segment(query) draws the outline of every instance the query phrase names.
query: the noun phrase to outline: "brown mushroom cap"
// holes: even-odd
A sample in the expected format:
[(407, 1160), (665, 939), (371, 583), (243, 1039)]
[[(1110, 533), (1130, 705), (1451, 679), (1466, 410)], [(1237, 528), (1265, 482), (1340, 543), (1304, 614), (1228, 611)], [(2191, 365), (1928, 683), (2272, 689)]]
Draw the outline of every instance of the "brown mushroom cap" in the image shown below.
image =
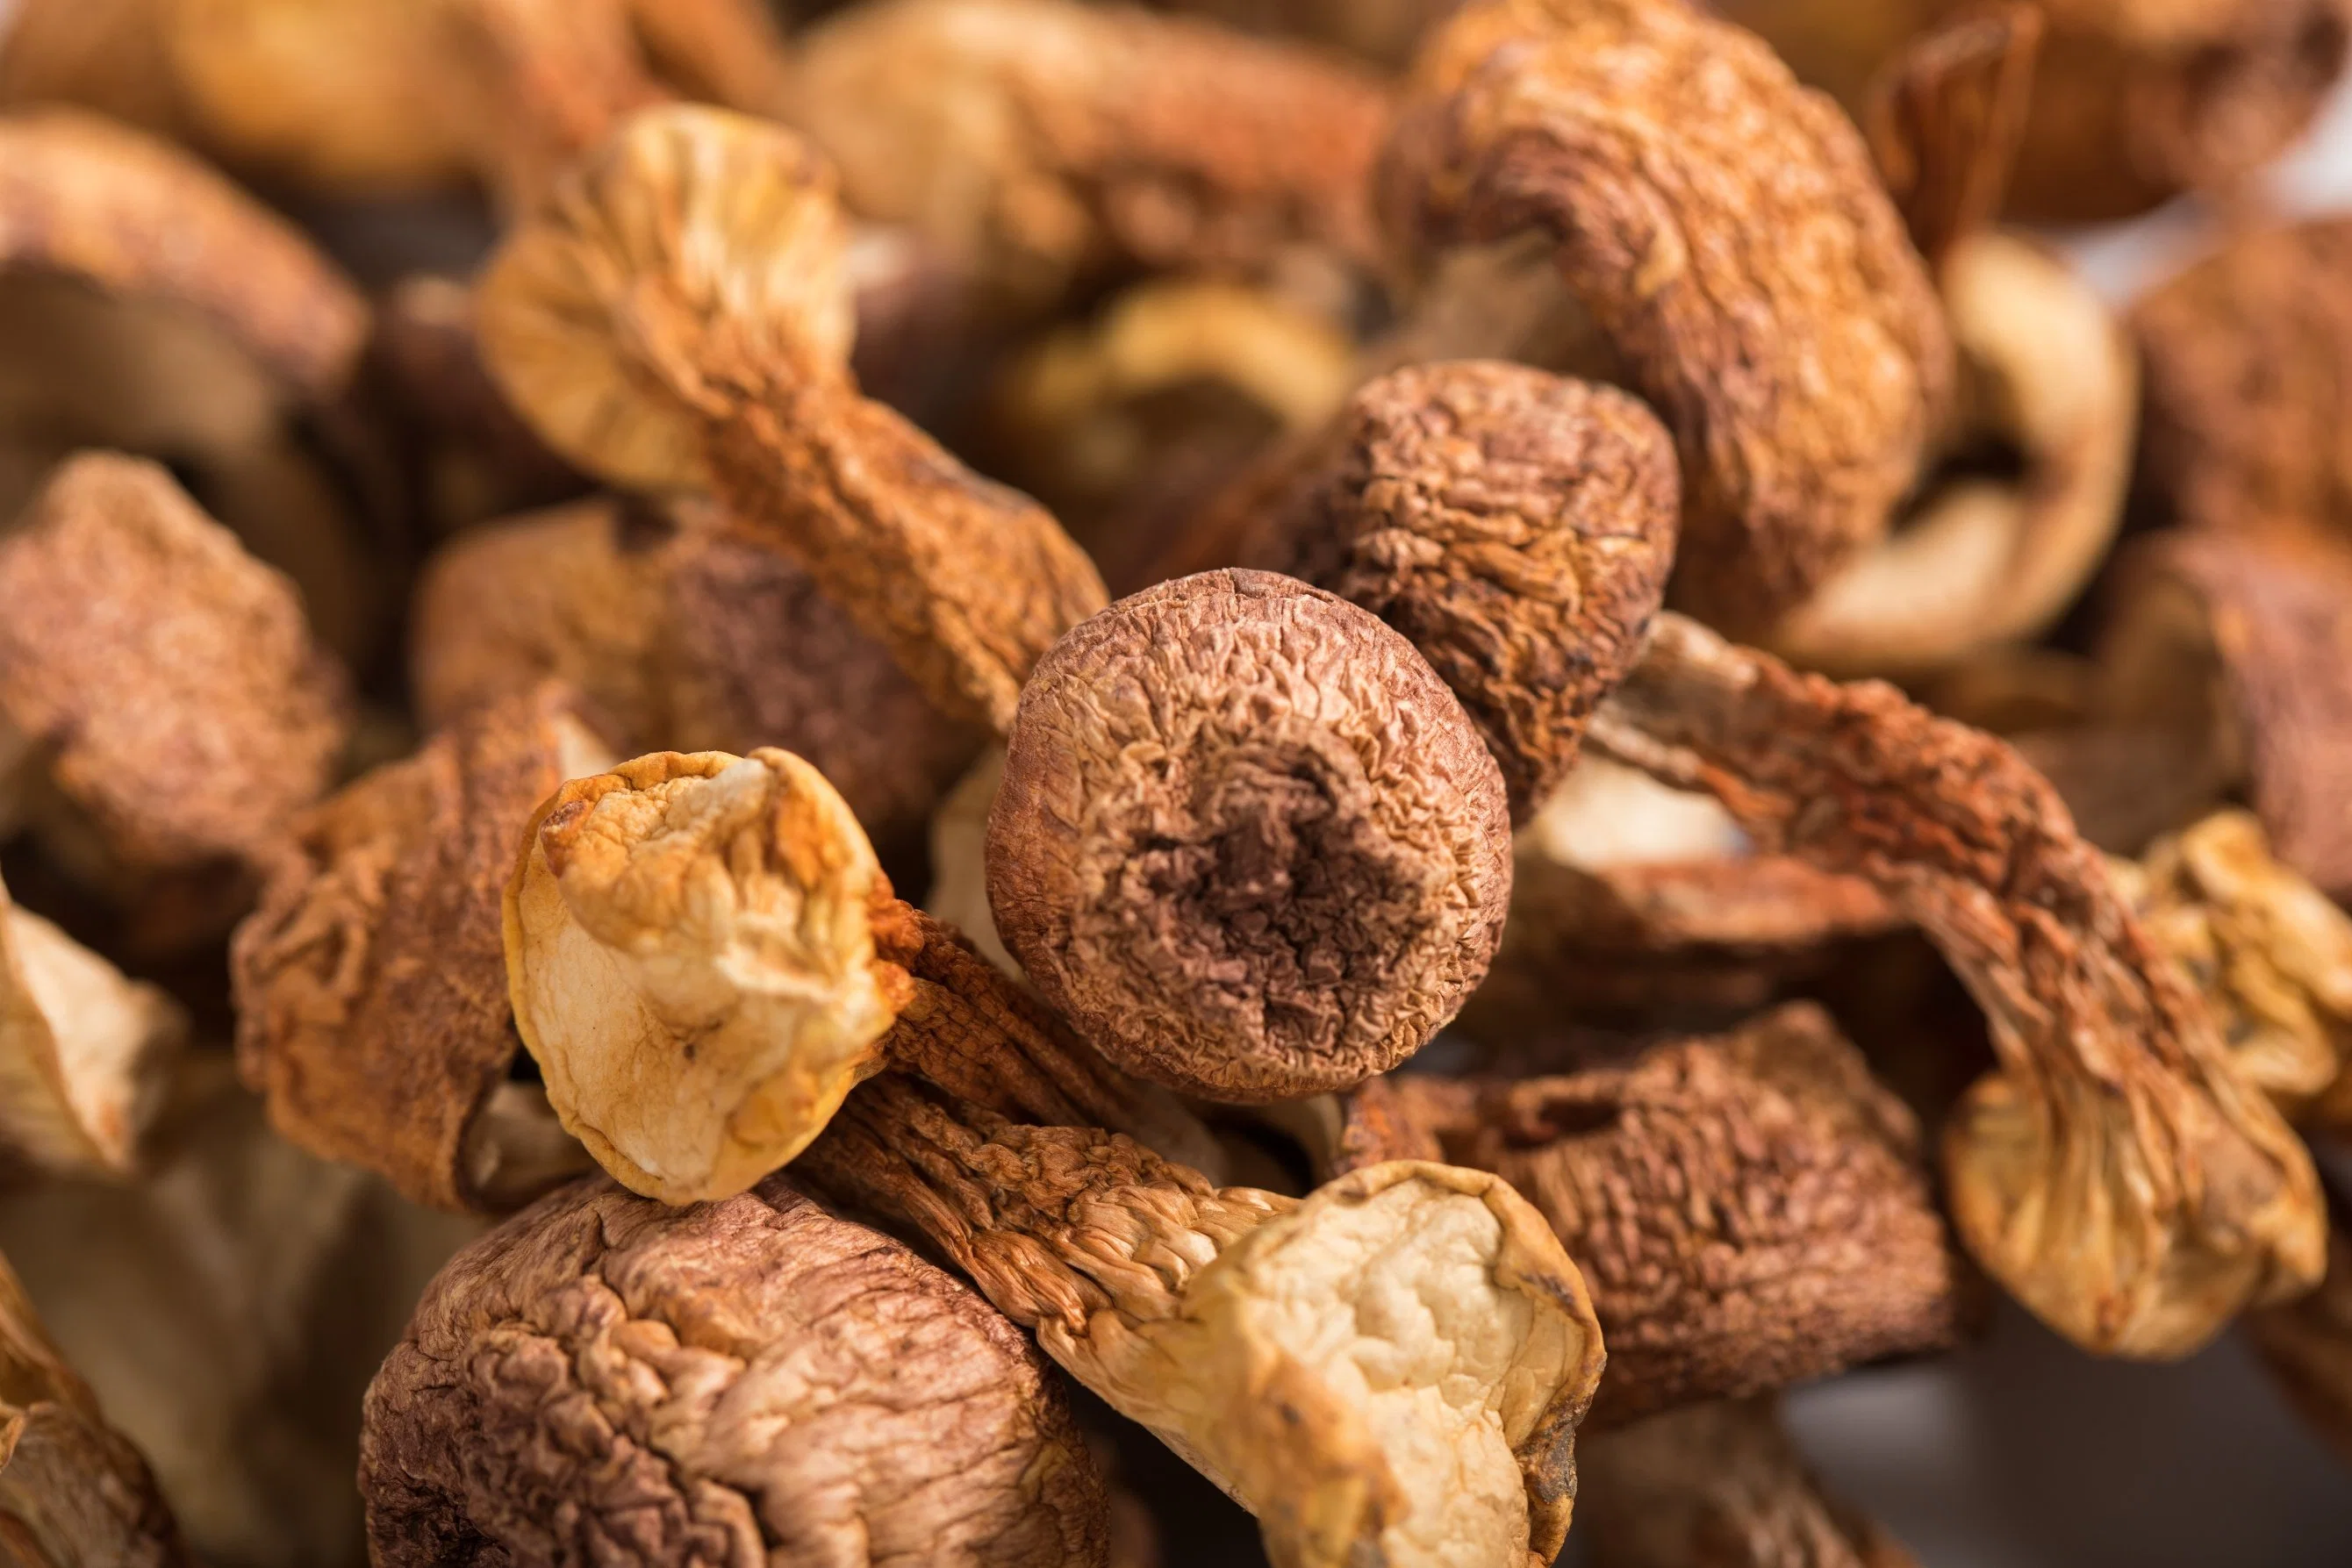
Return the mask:
[(850, 1088), (880, 1066), (880, 1042), (910, 994), (906, 971), (877, 955), (870, 911), (889, 894), (867, 841), (838, 795), (802, 759), (763, 748), (749, 755), (657, 753), (564, 785), (530, 815), (504, 897), (505, 952), (516, 1025), (545, 1076), (551, 1105), (601, 1164), (631, 1189), (677, 1204), (734, 1196), (793, 1158), (822, 1128)]
[(394, 1568), (489, 1551), (519, 1562), (624, 1557), (643, 1562), (922, 1562), (961, 1566), (1102, 1564), (1107, 1549), (1102, 1486), (1056, 1384), (1026, 1339), (962, 1285), (888, 1238), (835, 1217), (776, 1178), (751, 1192), (678, 1212), (593, 1179), (562, 1189), (454, 1259), (428, 1291), (367, 1397), (362, 1469), (373, 1561)]
[[(1725, 1036), (1671, 1041), (1570, 1075), (1519, 1080), (1447, 1080), (1412, 1072), (1363, 1086), (1348, 1110), (1347, 1166), (1418, 1152), (1500, 1175), (1540, 1210), (1585, 1274), (1610, 1351), (1592, 1416), (1604, 1427), (1696, 1400), (1748, 1396), (1896, 1354), (1948, 1349), (1962, 1337), (1969, 1313), (1969, 1273), (1937, 1210), (1916, 1124), (1819, 1008), (1792, 1003)], [(1378, 1136), (1360, 1130), (1367, 1113), (1389, 1119)]]
[(1389, 109), (1386, 93), (1369, 75), (1304, 48), (1244, 37), (1208, 25), (1058, 0), (877, 0), (822, 22), (800, 38), (789, 115), (842, 167), (845, 203), (866, 219), (910, 225), (964, 257), (1015, 306), (1046, 306), (1085, 277), (1117, 268), (1262, 273), (1287, 250), (1311, 245), (1367, 259), (1372, 248), (1366, 179)]
[(0, 543), (0, 598), (13, 608), (0, 622), (0, 717), (36, 747), (49, 780), (93, 830), (114, 862), (132, 873), (191, 870), (249, 855), (330, 784), (348, 727), (345, 676), (312, 641), (291, 584), (244, 553), (231, 535), (204, 516), (157, 465), (93, 454), (61, 470), (16, 531)]
[[(1826, 99), (1802, 89), (1759, 40), (1679, 5), (1650, 0), (1490, 0), (1460, 12), (1424, 48), (1384, 157), (1381, 205), (1393, 244), (1409, 259), (1537, 230), (1554, 241), (1556, 264), (1631, 380), (1676, 434), (1684, 468), (1682, 542), (1674, 593), (1697, 614), (1736, 631), (1766, 629), (1876, 537), (1914, 479), (1952, 392), (1951, 347), (1931, 286), (1853, 125)], [(1801, 265), (1787, 246), (1803, 235)]]
[(1671, 439), (1644, 405), (1622, 392), (1498, 362), (1466, 362), (1408, 367), (1360, 388), (1321, 444), (1328, 456), (1274, 505), (1252, 562), (1312, 582), (1372, 612), (1408, 639), (1459, 697), (1503, 771), (1516, 822), (1528, 821), (1577, 760), (1585, 718), (1630, 666), (1661, 601), (1674, 556), (1679, 486)]
[(568, 689), (551, 684), (468, 715), (406, 759), (380, 768), (293, 821), (257, 910), (239, 928), (232, 947), (241, 1071), (268, 1098), (273, 1126), (310, 1152), (380, 1172), (413, 1201), (461, 1211), (510, 1210), (588, 1166), (586, 1155), (562, 1134), (538, 1090), (508, 1080), (521, 1049), (508, 997), (500, 909), (503, 892), (531, 811), (566, 779), (600, 773), (611, 760)]
[(1347, 601), (1285, 577), (1239, 570), (1201, 573), (1127, 599), (1079, 627), (1047, 653), (1024, 694), (987, 843), (989, 896), (999, 935), (1042, 992), (1099, 1051), (1140, 1078), (1238, 1103), (1287, 1098), (1358, 1082), (1414, 1053), (1455, 1012), (1490, 962), (1509, 895), (1509, 824), (1501, 775), (1454, 697), (1403, 638)]

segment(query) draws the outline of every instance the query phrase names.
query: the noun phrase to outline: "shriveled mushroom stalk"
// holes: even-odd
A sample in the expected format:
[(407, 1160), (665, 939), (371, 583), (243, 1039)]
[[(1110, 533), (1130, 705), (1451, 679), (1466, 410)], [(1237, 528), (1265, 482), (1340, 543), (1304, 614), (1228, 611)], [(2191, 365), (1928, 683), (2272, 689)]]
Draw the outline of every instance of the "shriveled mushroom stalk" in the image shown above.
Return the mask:
[(1747, 1397), (1886, 1357), (1947, 1349), (1960, 1341), (1973, 1311), (1968, 1274), (1934, 1203), (1916, 1123), (1817, 1007), (1792, 1003), (1724, 1036), (1669, 1041), (1550, 1076), (1458, 1080), (1413, 1071), (1371, 1082), (1346, 1096), (1335, 1167), (1344, 1171), (1394, 1158), (1431, 1158), (1493, 1172), (1527, 1196), (1583, 1270), (1611, 1355), (1592, 1408), (1592, 1425), (1605, 1429), (1699, 1400)]
[(1019, 1125), (888, 1073), (862, 1087), (796, 1167), (797, 1176), (926, 1236), (1079, 1381), (1150, 1429), (1258, 1516), (1271, 1558), (1283, 1568), (1355, 1563), (1517, 1565), (1549, 1561), (1560, 1548), (1575, 1494), (1572, 1436), (1601, 1364), (1601, 1340), (1578, 1271), (1535, 1213), (1505, 1183), (1482, 1174), (1411, 1161), (1370, 1168), (1325, 1186), (1302, 1202), (1248, 1188), (1220, 1188), (1109, 1133)]
[(511, 1080), (522, 1049), (508, 998), (500, 906), (519, 841), (533, 810), (565, 780), (601, 773), (612, 758), (571, 693), (550, 683), (464, 716), (409, 758), (380, 768), (295, 819), (272, 862), (258, 909), (239, 927), (231, 949), (240, 1063), (247, 1082), (268, 1098), (273, 1126), (309, 1151), (381, 1173), (412, 1200), (457, 1211), (505, 1212), (589, 1166), (584, 1153), (558, 1125), (539, 1086)]
[(488, 1552), (516, 1561), (936, 1563), (967, 1568), (1102, 1568), (1108, 1555), (1104, 1490), (1056, 1382), (1025, 1339), (962, 1284), (891, 1239), (839, 1218), (774, 1177), (753, 1191), (682, 1212), (624, 1193), (599, 1177), (563, 1188), (449, 1261), (367, 1394), (361, 1472), (373, 1563), (423, 1568)]
[(51, 1342), (13, 1271), (0, 1260), (0, 1553), (27, 1568), (76, 1568), (104, 1563), (129, 1568), (180, 1568), (192, 1563), (174, 1521), (139, 1451), (108, 1422), (94, 1395)]
[(656, 490), (714, 489), (739, 527), (785, 549), (950, 716), (1009, 726), (1021, 684), (1054, 638), (1104, 603), (1101, 581), (1081, 550), (1035, 503), (975, 476), (902, 417), (860, 396), (845, 362), (852, 325), (841, 264), (845, 230), (822, 160), (792, 132), (719, 111), (676, 108), (642, 113), (564, 180), (551, 203), (510, 235), (481, 284), (482, 342), (492, 371), (546, 441), (585, 469), (619, 485)]
[(1986, 1013), (2000, 1068), (1972, 1090), (1944, 1133), (1945, 1167), (1956, 1223), (1977, 1260), (2037, 1314), (2087, 1349), (2126, 1356), (2169, 1357), (2192, 1352), (2244, 1307), (2288, 1297), (2315, 1283), (2323, 1264), (2324, 1218), (2310, 1156), (2265, 1099), (2233, 1069), (2210, 1008), (2147, 932), (2049, 786), (1998, 740), (1924, 713), (1887, 687), (1809, 679), (1675, 616), (1664, 616), (1643, 661), (1596, 716), (1589, 735), (1600, 748), (1674, 785), (1714, 791), (1761, 846), (1869, 878), (1937, 945)]
[[(1381, 170), (1382, 216), (1397, 251), (1423, 264), (1448, 248), (1540, 233), (1621, 374), (1662, 413), (1679, 444), (1684, 476), (1677, 600), (1713, 622), (1752, 634), (1767, 631), (1878, 538), (1941, 425), (1953, 384), (1952, 346), (1928, 279), (1853, 128), (1830, 102), (1802, 89), (1760, 41), (1673, 0), (1488, 0), (1463, 10), (1423, 48)], [(1803, 266), (1781, 254), (1781, 235), (1807, 235)]]

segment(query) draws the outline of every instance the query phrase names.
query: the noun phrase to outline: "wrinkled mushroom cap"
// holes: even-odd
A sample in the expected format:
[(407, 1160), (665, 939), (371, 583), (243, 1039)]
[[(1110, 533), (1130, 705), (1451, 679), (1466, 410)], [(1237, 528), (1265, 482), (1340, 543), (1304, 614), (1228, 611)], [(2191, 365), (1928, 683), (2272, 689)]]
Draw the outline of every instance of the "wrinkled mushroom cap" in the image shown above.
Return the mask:
[(361, 1478), (376, 1563), (420, 1568), (488, 1547), (520, 1561), (588, 1561), (617, 1550), (640, 1562), (938, 1563), (976, 1568), (1100, 1568), (1106, 1549), (1102, 1488), (1058, 1385), (1024, 1337), (963, 1285), (889, 1238), (843, 1220), (774, 1178), (751, 1192), (677, 1212), (591, 1179), (565, 1188), (455, 1258), (430, 1288), (367, 1396)]
[(568, 459), (613, 484), (653, 490), (707, 487), (701, 435), (690, 403), (701, 388), (696, 351), (708, 334), (723, 329), (748, 349), (782, 341), (830, 368), (845, 362), (855, 322), (843, 267), (849, 233), (834, 200), (834, 176), (807, 143), (784, 128), (720, 110), (678, 106), (642, 111), (560, 183), (550, 201), (511, 232), (479, 283), (481, 346), (492, 372), (543, 439)]
[(909, 995), (905, 971), (877, 958), (869, 912), (888, 889), (856, 820), (820, 774), (789, 754), (763, 748), (745, 757), (659, 753), (562, 788), (530, 819), (503, 904), (507, 966), (518, 1028), (541, 1069), (561, 1121), (624, 1186), (674, 1204), (730, 1197), (791, 1160), (824, 1125), (851, 1087), (879, 1066), (878, 1044)]
[(1354, 1083), (1410, 1056), (1454, 1014), (1490, 961), (1509, 895), (1509, 813), (1499, 771), (1455, 698), (1406, 641), (1366, 612), (1302, 582), (1260, 571), (1213, 571), (1128, 598), (1073, 630), (1042, 661), (1023, 695), (987, 841), (989, 899), (1002, 939), (1042, 992), (1098, 1051), (1138, 1077), (1239, 1103), (1295, 1097)]

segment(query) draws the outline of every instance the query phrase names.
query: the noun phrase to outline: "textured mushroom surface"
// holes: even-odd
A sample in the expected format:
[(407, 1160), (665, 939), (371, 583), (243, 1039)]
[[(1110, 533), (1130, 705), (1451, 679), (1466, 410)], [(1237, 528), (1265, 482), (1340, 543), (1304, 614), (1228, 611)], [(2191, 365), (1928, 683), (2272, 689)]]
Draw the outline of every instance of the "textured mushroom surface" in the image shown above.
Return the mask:
[[(1423, 48), (1381, 168), (1382, 216), (1394, 243), (1410, 256), (1539, 231), (1555, 242), (1555, 262), (1630, 379), (1676, 434), (1684, 471), (1682, 543), (1674, 594), (1696, 613), (1736, 632), (1764, 630), (1882, 533), (1892, 507), (1910, 487), (1952, 393), (1952, 349), (1931, 286), (1853, 125), (1826, 99), (1801, 88), (1760, 40), (1680, 5), (1652, 0), (1489, 0), (1464, 10)], [(1785, 243), (1803, 235), (1801, 264)]]
[(1396, 1065), (1452, 1018), (1490, 962), (1510, 895), (1509, 821), (1502, 777), (1456, 699), (1408, 643), (1365, 611), (1293, 580), (1257, 571), (1217, 571), (1182, 579), (1127, 599), (1076, 629), (1046, 656), (1023, 696), (987, 842), (989, 896), (999, 935), (1050, 1003), (1113, 1062), (1150, 1081), (1233, 1103), (1283, 1099), (1344, 1086)]
[(185, 1010), (154, 985), (130, 979), (101, 956), (78, 944), (50, 922), (16, 904), (0, 885), (0, 1145), (37, 1168), (53, 1173), (126, 1175), (136, 1166), (145, 1135), (159, 1111), (171, 1066), (189, 1035)]
[(1457, 695), (1502, 768), (1517, 821), (1528, 821), (1576, 761), (1585, 718), (1632, 663), (1662, 598), (1674, 555), (1680, 486), (1670, 437), (1643, 403), (1622, 392), (1496, 362), (1412, 366), (1360, 389), (1323, 444), (1337, 460), (1301, 476), (1262, 524), (1267, 538), (1252, 563), (1307, 580), (1369, 610), (1409, 639)]
[(1916, 1568), (1916, 1560), (1874, 1521), (1824, 1494), (1780, 1420), (1775, 1400), (1763, 1399), (1696, 1405), (1654, 1416), (1633, 1427), (1591, 1437), (1583, 1454), (1591, 1490), (1582, 1522), (1594, 1568)]
[(822, 591), (880, 642), (949, 716), (1009, 725), (1021, 684), (1053, 639), (1105, 601), (1099, 577), (1082, 551), (1033, 500), (974, 475), (901, 415), (859, 396), (845, 364), (853, 321), (841, 261), (846, 236), (829, 172), (813, 148), (782, 127), (714, 110), (676, 108), (641, 113), (564, 181), (551, 201), (509, 236), (481, 284), (483, 346), (492, 370), (545, 440), (583, 468), (616, 483), (648, 489), (714, 488), (739, 528), (793, 552)]
[(1107, 1549), (1102, 1486), (1051, 1374), (1024, 1337), (963, 1285), (887, 1237), (838, 1218), (774, 1177), (752, 1191), (678, 1212), (594, 1179), (564, 1187), (450, 1260), (368, 1392), (361, 1471), (374, 1563), (393, 1568), (480, 1558), (515, 1563), (1020, 1565), (1103, 1564)]
[(285, 578), (245, 554), (233, 537), (205, 516), (159, 465), (94, 454), (63, 468), (0, 549), (0, 600), (12, 607), (0, 622), (0, 716), (32, 747), (54, 787), (89, 825), (119, 869), (133, 873), (191, 870), (248, 855), (330, 784), (348, 727), (346, 680), (338, 664), (313, 643), (298, 596)]
[(1808, 678), (1675, 616), (1661, 616), (1650, 654), (1592, 723), (1593, 745), (1678, 787), (1709, 789), (1761, 847), (1870, 879), (1935, 943), (1987, 1015), (1999, 1068), (1971, 1089), (1944, 1129), (1944, 1165), (1953, 1220), (1977, 1261), (2047, 1322), (2088, 1350), (2136, 1357), (2180, 1357), (2206, 1343), (2240, 1310), (2308, 1290), (2322, 1269), (2325, 1228), (2311, 1157), (2265, 1098), (2234, 1071), (2212, 1011), (2177, 965), (2155, 945), (2050, 786), (1998, 739), (1928, 715), (1884, 685)]
[(1016, 305), (1050, 305), (1071, 284), (1113, 268), (1263, 272), (1290, 249), (1317, 246), (1363, 260), (1372, 249), (1367, 180), (1389, 105), (1375, 78), (1316, 52), (1235, 35), (1212, 26), (1064, 0), (877, 0), (822, 23), (801, 37), (787, 114), (843, 167), (846, 203), (866, 218), (911, 225), (965, 256)]
[(1258, 1516), (1273, 1560), (1314, 1568), (1356, 1563), (1496, 1565), (1549, 1561), (1559, 1550), (1575, 1495), (1572, 1438), (1603, 1356), (1578, 1270), (1522, 1198), (1485, 1174), (1409, 1161), (1360, 1171), (1300, 1201), (1247, 1188), (1213, 1189), (1197, 1172), (1165, 1163), (1129, 1140), (1093, 1130), (1023, 1127), (888, 1074), (859, 1089), (802, 1163), (818, 1186), (921, 1231), (1075, 1377), (1162, 1439)]
[(2146, 364), (2147, 431), (2142, 448), (2143, 483), (2171, 520), (2191, 527), (2242, 531), (2266, 524), (2321, 527), (2352, 538), (2352, 476), (2337, 458), (2337, 440), (2352, 400), (2352, 219), (2323, 218), (2245, 233), (2140, 301), (2130, 317)]
[(53, 1345), (14, 1272), (0, 1261), (0, 1552), (25, 1568), (182, 1568), (192, 1563), (173, 1517), (138, 1449), (108, 1423), (93, 1393)]
[(516, 1025), (544, 1075), (550, 1101), (562, 1123), (625, 1186), (675, 1204), (733, 1196), (794, 1157), (856, 1082), (880, 1066), (879, 1041), (910, 996), (906, 971), (877, 956), (869, 913), (889, 892), (868, 842), (838, 795), (801, 758), (764, 747), (740, 758), (724, 753), (655, 754), (562, 787), (530, 816), (504, 898), (504, 947)]
[(1341, 1168), (1416, 1155), (1496, 1173), (1537, 1207), (1583, 1271), (1610, 1350), (1592, 1418), (1609, 1427), (1696, 1400), (1748, 1396), (1895, 1354), (1948, 1349), (1961, 1338), (1969, 1313), (1967, 1272), (1937, 1208), (1916, 1124), (1817, 1007), (1793, 1003), (1726, 1036), (1672, 1041), (1576, 1073), (1509, 1082), (1402, 1074), (1364, 1086), (1348, 1108)]
[(562, 1134), (536, 1087), (508, 1082), (521, 1048), (508, 996), (500, 901), (531, 811), (566, 779), (600, 773), (612, 759), (565, 688), (552, 683), (467, 715), (407, 758), (381, 767), (292, 821), (256, 910), (240, 927), (232, 947), (241, 1073), (268, 1101), (273, 1126), (310, 1152), (380, 1172), (413, 1200), (448, 1209), (491, 1211), (511, 1208), (587, 1166), (585, 1155)]

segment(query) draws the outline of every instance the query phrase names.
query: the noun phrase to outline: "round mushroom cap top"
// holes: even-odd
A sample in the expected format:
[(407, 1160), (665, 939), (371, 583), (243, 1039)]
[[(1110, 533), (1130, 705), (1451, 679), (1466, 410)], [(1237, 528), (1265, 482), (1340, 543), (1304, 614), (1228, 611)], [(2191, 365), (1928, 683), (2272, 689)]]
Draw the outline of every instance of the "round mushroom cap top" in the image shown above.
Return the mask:
[(989, 896), (1000, 934), (1037, 987), (1104, 1055), (1141, 1078), (1215, 1099), (1249, 1103), (1342, 1088), (1397, 1064), (1447, 1022), (1487, 969), (1510, 893), (1510, 815), (1500, 771), (1458, 701), (1410, 643), (1371, 614), (1331, 594), (1274, 573), (1221, 570), (1175, 580), (1118, 602), (1072, 631), (1041, 662), (1021, 701), (987, 843)]

